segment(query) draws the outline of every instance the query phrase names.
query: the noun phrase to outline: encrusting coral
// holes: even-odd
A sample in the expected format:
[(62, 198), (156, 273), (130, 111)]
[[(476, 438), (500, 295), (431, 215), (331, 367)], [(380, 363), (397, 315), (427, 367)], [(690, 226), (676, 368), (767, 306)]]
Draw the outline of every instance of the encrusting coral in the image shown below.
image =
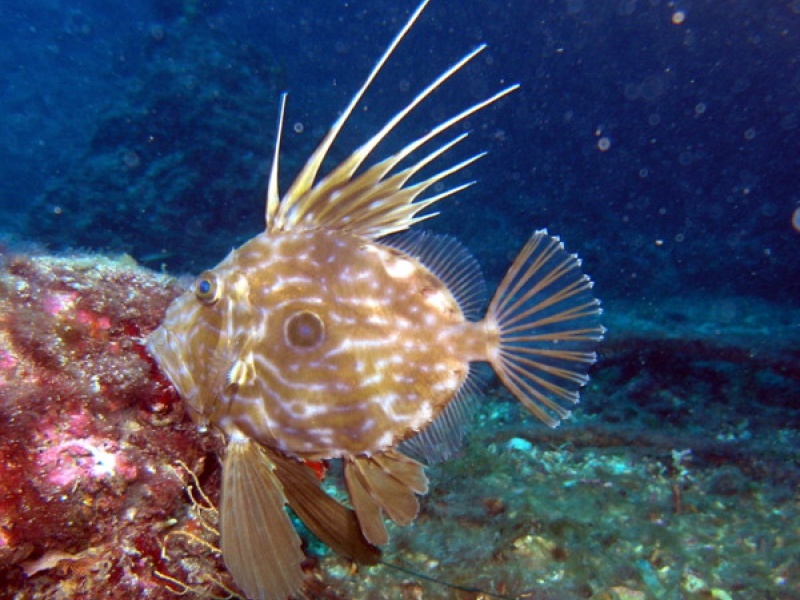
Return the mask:
[[(180, 289), (166, 277), (143, 270), (128, 260), (88, 256), (59, 258), (4, 255), (0, 264), (0, 488), (0, 588), (18, 598), (173, 597), (169, 581), (159, 574), (181, 579), (191, 566), (173, 564), (162, 550), (168, 531), (192, 520), (184, 490), (190, 479), (189, 469), (200, 471), (211, 436), (205, 439), (185, 417), (182, 404), (145, 353), (141, 341), (158, 324), (164, 310)], [(212, 554), (209, 568), (222, 580), (226, 575)]]

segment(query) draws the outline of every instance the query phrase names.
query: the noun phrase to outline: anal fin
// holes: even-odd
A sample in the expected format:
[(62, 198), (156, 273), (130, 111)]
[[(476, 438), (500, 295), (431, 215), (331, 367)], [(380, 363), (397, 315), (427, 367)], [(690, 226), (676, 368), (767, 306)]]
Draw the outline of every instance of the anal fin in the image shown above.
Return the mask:
[(251, 600), (285, 600), (301, 591), (303, 580), (301, 565), (304, 555), (300, 547), (300, 540), (284, 508), (286, 501), (281, 483), (275, 472), (276, 467), (257, 443), (241, 435), (233, 435), (229, 441), (223, 468), (223, 484), (221, 508), (221, 547), (224, 560), (236, 583)]
[(458, 453), (463, 444), (467, 428), (473, 418), (477, 404), (476, 399), (485, 387), (485, 374), (474, 363), (469, 365), (469, 374), (456, 395), (439, 415), (421, 431), (402, 441), (398, 447), (407, 456), (428, 466), (446, 461)]

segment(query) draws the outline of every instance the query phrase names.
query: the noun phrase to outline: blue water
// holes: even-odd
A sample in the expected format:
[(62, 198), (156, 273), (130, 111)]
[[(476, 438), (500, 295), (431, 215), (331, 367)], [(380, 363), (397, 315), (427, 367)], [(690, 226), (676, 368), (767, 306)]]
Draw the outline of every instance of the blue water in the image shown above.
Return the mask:
[[(477, 255), (491, 279), (497, 279), (530, 230), (546, 226), (581, 254), (603, 297), (646, 299), (690, 293), (753, 295), (784, 302), (798, 298), (800, 234), (791, 223), (800, 201), (800, 3), (720, 2), (613, 1), (507, 2), (435, 0), (377, 82), (333, 155), (340, 159), (443, 68), (481, 40), (490, 45), (483, 57), (424, 107), (394, 138), (395, 145), (506, 83), (521, 82), (522, 90), (467, 123), (473, 132), (469, 147), (491, 153), (463, 176), (480, 183), (447, 204), (430, 227), (459, 235)], [(227, 250), (263, 227), (262, 201), (280, 91), (290, 91), (282, 167), (283, 188), (413, 7), (413, 2), (200, 2), (146, 1), (118, 4), (30, 0), (5, 2), (2, 9), (0, 211), (5, 242), (31, 242), (53, 249), (76, 248), (128, 253), (151, 267), (186, 273), (215, 264)]]

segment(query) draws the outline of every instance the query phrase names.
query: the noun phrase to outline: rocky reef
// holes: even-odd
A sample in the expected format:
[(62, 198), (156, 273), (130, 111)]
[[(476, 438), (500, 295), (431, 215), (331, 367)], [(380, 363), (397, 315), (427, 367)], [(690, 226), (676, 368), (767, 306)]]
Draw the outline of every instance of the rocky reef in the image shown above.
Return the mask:
[(207, 444), (185, 417), (181, 402), (144, 352), (142, 340), (158, 323), (165, 308), (180, 289), (169, 278), (138, 268), (131, 260), (96, 257), (5, 256), (0, 271), (0, 416), (3, 432), (0, 442), (0, 586), (2, 598), (57, 598), (168, 597), (169, 586), (157, 573), (169, 573), (169, 557), (161, 554), (167, 532), (178, 523), (187, 501), (184, 491), (192, 470), (201, 470)]

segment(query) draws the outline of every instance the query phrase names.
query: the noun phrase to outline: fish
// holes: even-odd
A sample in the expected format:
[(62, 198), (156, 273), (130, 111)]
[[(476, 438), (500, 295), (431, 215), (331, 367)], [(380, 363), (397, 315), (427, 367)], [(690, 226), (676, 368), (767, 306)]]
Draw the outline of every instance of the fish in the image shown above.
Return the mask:
[[(500, 283), (485, 312), (485, 289), (477, 262), (456, 238), (418, 231), (415, 225), (438, 214), (428, 209), (475, 183), (450, 183), (450, 179), (483, 156), (483, 152), (445, 166), (446, 154), (469, 136), (455, 131), (465, 120), (518, 89), (512, 84), (451, 116), (391, 154), (366, 166), (378, 146), (404, 119), (487, 46), (479, 45), (446, 69), (339, 164), (322, 173), (322, 166), (333, 144), (371, 84), (429, 2), (419, 3), (284, 193), (279, 192), (279, 158), (287, 97), (282, 94), (265, 204), (265, 230), (229, 253), (217, 266), (204, 272), (168, 307), (162, 323), (147, 339), (146, 348), (184, 401), (195, 424), (221, 432), (224, 439), (220, 509), (221, 550), (225, 565), (248, 599), (283, 600), (303, 593), (302, 543), (286, 510), (287, 505), (331, 549), (360, 563), (375, 564), (388, 537), (385, 519), (402, 526), (412, 523), (428, 490), (426, 463), (451, 454), (468, 420), (466, 405), (477, 378), (475, 364), (488, 363), (500, 381), (533, 415), (552, 427), (568, 416), (596, 358), (595, 347), (603, 339), (602, 310), (579, 258), (545, 230), (534, 231)], [(340, 459), (349, 507), (326, 494), (312, 465)]]

